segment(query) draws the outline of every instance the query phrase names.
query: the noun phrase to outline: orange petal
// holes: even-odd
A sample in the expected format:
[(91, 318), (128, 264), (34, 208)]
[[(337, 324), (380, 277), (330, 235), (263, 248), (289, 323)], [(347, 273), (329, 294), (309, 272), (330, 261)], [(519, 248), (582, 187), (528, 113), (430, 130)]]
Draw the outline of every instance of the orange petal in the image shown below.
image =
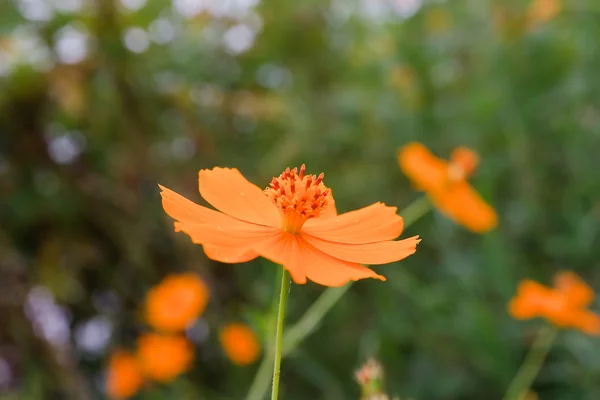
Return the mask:
[(224, 263), (243, 263), (252, 260), (259, 256), (254, 251), (243, 248), (235, 247), (218, 246), (216, 245), (205, 243), (203, 246), (204, 251), (208, 258), (217, 261)]
[(546, 313), (547, 303), (551, 296), (553, 291), (549, 288), (544, 286), (537, 282), (528, 279), (520, 282), (518, 286), (516, 295), (509, 304), (509, 312), (512, 317), (516, 319), (528, 319), (540, 316)]
[[(216, 211), (198, 205), (166, 188), (162, 187), (163, 206), (168, 215), (178, 220), (174, 225), (176, 231), (181, 231), (189, 235), (194, 243), (214, 245), (227, 248), (236, 247), (238, 253), (244, 253), (252, 243), (266, 237), (279, 230), (276, 228), (255, 224), (237, 219)], [(209, 247), (209, 253), (218, 257), (217, 250)], [(235, 257), (230, 254), (232, 258), (243, 257), (239, 254)]]
[(130, 352), (123, 350), (117, 350), (110, 356), (106, 384), (106, 390), (107, 394), (110, 399), (126, 399), (134, 396), (139, 391), (143, 384), (144, 378), (135, 357)]
[(322, 220), (333, 217), (337, 216), (337, 210), (335, 205), (335, 201), (330, 201), (321, 213), (317, 219), (321, 219)]
[(302, 228), (302, 232), (324, 240), (341, 243), (371, 243), (395, 239), (400, 235), (403, 229), (403, 219), (396, 214), (398, 208), (394, 207), (389, 207), (382, 203), (376, 203), (367, 207), (339, 215), (334, 218), (319, 218), (308, 220)]
[(292, 234), (281, 231), (269, 239), (261, 242), (252, 249), (262, 256), (278, 264), (281, 264), (290, 274), (294, 282), (298, 284), (302, 284), (306, 283), (306, 275), (305, 266), (294, 261), (299, 257), (300, 247), (297, 235)]
[(452, 151), (451, 158), (451, 165), (452, 165), (459, 169), (460, 173), (463, 177), (468, 177), (472, 175), (476, 168), (479, 162), (479, 157), (476, 152), (468, 148), (461, 146), (459, 146)]
[(340, 243), (323, 240), (306, 234), (302, 234), (302, 238), (317, 249), (331, 256), (345, 261), (362, 264), (385, 264), (401, 260), (416, 252), (416, 247), (420, 240), (417, 236), (397, 241), (385, 241), (372, 243), (358, 244)]
[(445, 190), (429, 193), (430, 197), (437, 208), (457, 223), (476, 233), (483, 233), (492, 229), (497, 226), (497, 216), (495, 210), (487, 203), (479, 195), (467, 182), (463, 181), (454, 183)]
[(573, 327), (578, 329), (590, 335), (600, 335), (600, 316), (592, 312), (585, 310), (577, 310), (573, 316)]
[(282, 232), (279, 236), (268, 242), (262, 242), (254, 248), (260, 255), (284, 266), (290, 273), (295, 283), (305, 283), (307, 278), (314, 282), (325, 286), (336, 287), (342, 286), (349, 281), (370, 278), (385, 280), (383, 276), (377, 274), (373, 271), (359, 264), (349, 262), (338, 259), (322, 252), (303, 240), (301, 236)]
[(206, 201), (219, 210), (225, 213), (241, 220), (263, 225), (275, 227), (279, 226), (279, 215), (275, 206), (267, 197), (260, 188), (246, 180), (240, 172), (236, 169), (222, 168), (216, 167), (211, 170), (199, 170), (199, 190), (201, 195)]
[(432, 154), (422, 143), (412, 142), (400, 149), (397, 154), (399, 165), (404, 174), (411, 180), (418, 189), (427, 192), (439, 190), (447, 183), (448, 177), (448, 163)]
[(547, 297), (541, 302), (541, 314), (547, 319), (555, 325), (559, 327), (568, 327), (573, 326), (574, 314), (575, 309), (570, 305), (567, 298), (564, 294), (552, 289), (549, 289)]
[(173, 191), (165, 187), (158, 185), (161, 190), (162, 204), (166, 213), (174, 219), (183, 223), (206, 224), (220, 224), (234, 219), (222, 213), (199, 205), (193, 202)]
[(235, 364), (241, 366), (249, 365), (255, 362), (261, 354), (261, 346), (258, 337), (250, 327), (241, 323), (232, 323), (225, 326), (219, 333), (219, 339), (226, 355)]
[(509, 303), (508, 309), (509, 313), (513, 318), (521, 320), (534, 318), (535, 317), (540, 316), (539, 309), (526, 298), (517, 296), (516, 295)]
[[(241, 254), (250, 250), (254, 243), (267, 239), (281, 231), (277, 228), (254, 224), (232, 218), (222, 225), (189, 224), (182, 224), (178, 225), (179, 229), (189, 235), (194, 243), (199, 244), (207, 244), (230, 249), (237, 248)], [(215, 250), (209, 246), (209, 251)]]
[(569, 271), (561, 271), (555, 276), (554, 283), (557, 290), (567, 296), (569, 303), (575, 307), (584, 307), (590, 304), (594, 297), (594, 293), (592, 289), (574, 273)]

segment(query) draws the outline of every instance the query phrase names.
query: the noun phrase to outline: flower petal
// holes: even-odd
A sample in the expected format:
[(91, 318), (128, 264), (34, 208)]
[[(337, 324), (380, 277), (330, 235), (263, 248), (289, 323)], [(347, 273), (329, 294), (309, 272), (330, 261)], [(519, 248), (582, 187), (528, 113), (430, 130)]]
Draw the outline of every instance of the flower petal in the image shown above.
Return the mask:
[(370, 264), (370, 265), (391, 263), (403, 259), (416, 252), (416, 247), (420, 240), (417, 236), (397, 241), (385, 241), (372, 243), (360, 244), (339, 243), (324, 240), (306, 234), (302, 234), (302, 238), (317, 249), (329, 255), (342, 260), (362, 264)]
[(224, 213), (241, 220), (267, 226), (277, 227), (279, 224), (279, 215), (275, 206), (267, 197), (260, 188), (246, 180), (240, 172), (236, 169), (222, 168), (216, 167), (211, 170), (199, 170), (199, 190), (202, 197), (213, 206)]
[(298, 284), (302, 284), (306, 283), (306, 277), (305, 266), (296, 262), (300, 252), (298, 239), (297, 235), (291, 234), (280, 230), (279, 233), (273, 236), (269, 239), (261, 242), (253, 247), (253, 250), (263, 257), (283, 266), (290, 274), (294, 282)]
[(587, 334), (596, 336), (600, 335), (600, 316), (590, 311), (586, 310), (573, 310), (573, 321), (572, 326), (582, 331)]
[(219, 246), (207, 243), (206, 242), (203, 246), (204, 251), (208, 258), (224, 263), (242, 263), (247, 262), (256, 258), (259, 255), (253, 251), (246, 248)]
[(413, 183), (418, 189), (427, 192), (439, 190), (445, 185), (448, 179), (448, 163), (432, 154), (422, 143), (413, 142), (406, 145), (398, 151), (397, 155), (400, 168), (403, 172)]
[(517, 296), (512, 299), (509, 303), (508, 309), (509, 313), (513, 318), (521, 320), (534, 318), (535, 317), (540, 316), (539, 308), (534, 304), (526, 298), (521, 296)]
[(447, 190), (428, 193), (436, 207), (441, 211), (456, 222), (470, 230), (477, 233), (484, 233), (496, 227), (498, 222), (497, 215), (494, 209), (486, 202), (481, 197), (466, 181), (453, 183)]
[(238, 248), (240, 253), (251, 250), (252, 246), (258, 242), (268, 239), (280, 232), (279, 228), (275, 228), (254, 224), (228, 217), (232, 219), (226, 223), (220, 225), (192, 224), (179, 224), (175, 227), (189, 235), (194, 243), (199, 244), (208, 244), (229, 249)]
[(560, 271), (555, 277), (554, 282), (556, 290), (564, 294), (567, 298), (570, 304), (575, 307), (584, 307), (588, 305), (593, 301), (594, 293), (592, 289), (574, 273), (569, 271)]
[(158, 185), (161, 190), (162, 204), (165, 211), (169, 216), (182, 223), (207, 224), (212, 223), (219, 224), (223, 222), (231, 220), (232, 218), (219, 212), (199, 205), (193, 202), (171, 190), (165, 187)]
[(386, 280), (383, 276), (377, 274), (370, 269), (358, 264), (345, 261), (326, 254), (309, 244), (300, 236), (282, 232), (278, 238), (274, 238), (270, 241), (264, 241), (253, 247), (260, 255), (284, 266), (290, 273), (295, 283), (305, 283), (307, 278), (314, 282), (325, 286), (338, 287), (352, 280), (371, 278)]
[(520, 319), (528, 319), (544, 315), (548, 302), (552, 297), (553, 290), (537, 282), (527, 279), (520, 281), (518, 286), (516, 295), (509, 304), (509, 312), (513, 318)]
[(389, 207), (382, 203), (376, 203), (367, 207), (339, 215), (335, 217), (311, 219), (306, 222), (302, 228), (302, 232), (324, 240), (341, 243), (372, 243), (394, 239), (400, 235), (403, 229), (403, 219), (396, 214), (397, 207)]

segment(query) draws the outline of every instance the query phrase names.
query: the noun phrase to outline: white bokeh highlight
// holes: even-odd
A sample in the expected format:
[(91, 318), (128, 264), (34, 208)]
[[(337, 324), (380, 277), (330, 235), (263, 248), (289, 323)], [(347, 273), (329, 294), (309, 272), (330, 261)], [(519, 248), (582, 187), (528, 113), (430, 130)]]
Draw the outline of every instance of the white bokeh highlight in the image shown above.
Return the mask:
[(255, 32), (248, 24), (237, 24), (227, 30), (223, 36), (223, 44), (226, 50), (231, 54), (235, 55), (243, 53), (249, 50), (253, 45), (255, 37)]
[(22, 16), (26, 19), (30, 21), (48, 21), (53, 18), (54, 14), (53, 8), (47, 1), (43, 0), (18, 0), (17, 5), (20, 12)]
[(59, 30), (55, 35), (55, 51), (60, 62), (67, 64), (77, 64), (84, 60), (88, 53), (88, 45), (89, 35), (83, 29), (69, 25), (67, 25)]
[(166, 44), (174, 40), (176, 33), (175, 27), (173, 23), (167, 19), (163, 18), (159, 18), (151, 23), (148, 29), (148, 35), (150, 40), (155, 43), (160, 44)]
[(31, 289), (28, 294), (24, 305), (25, 313), (30, 320), (37, 335), (52, 344), (59, 347), (63, 347), (68, 345), (70, 341), (70, 331), (69, 324), (70, 316), (66, 309), (55, 304), (54, 297), (48, 289), (42, 286), (38, 286)]
[(143, 8), (146, 4), (147, 0), (120, 0), (122, 6), (126, 9), (130, 11), (137, 11)]
[(148, 35), (145, 30), (139, 27), (130, 27), (124, 32), (123, 37), (123, 42), (126, 48), (132, 52), (137, 53), (142, 53), (146, 51), (149, 47), (150, 43)]
[(98, 316), (78, 325), (74, 332), (74, 336), (76, 345), (80, 351), (93, 355), (99, 355), (103, 353), (109, 343), (113, 330), (113, 326), (110, 320), (104, 316)]

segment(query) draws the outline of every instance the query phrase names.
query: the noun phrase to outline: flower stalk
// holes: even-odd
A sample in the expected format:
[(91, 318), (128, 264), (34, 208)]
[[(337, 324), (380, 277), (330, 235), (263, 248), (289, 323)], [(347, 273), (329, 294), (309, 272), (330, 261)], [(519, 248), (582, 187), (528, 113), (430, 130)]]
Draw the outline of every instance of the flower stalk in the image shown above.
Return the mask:
[(290, 279), (287, 272), (283, 270), (281, 281), (281, 287), (279, 297), (279, 302), (275, 335), (275, 342), (272, 385), (271, 400), (277, 400), (279, 391), (280, 371), (281, 361), (282, 355), (283, 331), (286, 303), (290, 287)]
[(530, 350), (515, 377), (509, 386), (503, 400), (524, 400), (530, 388), (542, 367), (557, 334), (557, 330), (549, 325), (541, 328)]

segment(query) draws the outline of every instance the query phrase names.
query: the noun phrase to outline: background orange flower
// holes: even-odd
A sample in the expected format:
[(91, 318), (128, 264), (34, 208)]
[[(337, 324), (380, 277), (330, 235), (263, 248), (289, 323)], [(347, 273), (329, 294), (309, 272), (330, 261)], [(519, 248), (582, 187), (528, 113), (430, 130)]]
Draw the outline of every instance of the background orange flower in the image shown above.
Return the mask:
[(600, 316), (584, 308), (593, 300), (594, 294), (590, 287), (572, 272), (562, 271), (555, 276), (555, 288), (550, 288), (530, 280), (524, 280), (519, 283), (515, 297), (511, 300), (508, 307), (510, 315), (517, 319), (529, 319), (537, 317), (543, 317), (558, 327), (579, 329), (587, 334), (600, 335)]
[(207, 304), (209, 297), (209, 292), (207, 286), (196, 274), (190, 273), (174, 275), (168, 276), (160, 283), (154, 287), (148, 292), (146, 300), (146, 309), (145, 314), (147, 323), (156, 329), (164, 331), (176, 332), (184, 330), (188, 326), (203, 312)]
[(234, 364), (242, 366), (248, 365), (254, 363), (260, 355), (261, 347), (258, 338), (252, 329), (246, 325), (241, 323), (232, 323), (222, 328), (219, 334), (220, 342), (226, 355)]
[(456, 222), (476, 233), (483, 233), (497, 227), (497, 216), (495, 211), (471, 186), (466, 180), (474, 171), (478, 163), (479, 159), (476, 153), (464, 147), (460, 147), (454, 150), (450, 162), (437, 158), (422, 143), (412, 142), (401, 148), (398, 152), (398, 162), (402, 171), (413, 183), (417, 189), (426, 192), (436, 207), (443, 213)]
[(131, 353), (123, 350), (116, 350), (111, 356), (109, 360), (108, 367), (106, 385), (106, 392), (109, 398), (114, 399), (126, 399), (136, 394), (140, 389), (143, 383), (143, 377), (136, 359)]
[(138, 338), (137, 345), (137, 356), (141, 370), (143, 371), (144, 375), (156, 381), (163, 382), (167, 382), (171, 381), (181, 374), (188, 370), (193, 360), (194, 356), (192, 344), (183, 336), (178, 336), (164, 335), (153, 333), (148, 333)]

